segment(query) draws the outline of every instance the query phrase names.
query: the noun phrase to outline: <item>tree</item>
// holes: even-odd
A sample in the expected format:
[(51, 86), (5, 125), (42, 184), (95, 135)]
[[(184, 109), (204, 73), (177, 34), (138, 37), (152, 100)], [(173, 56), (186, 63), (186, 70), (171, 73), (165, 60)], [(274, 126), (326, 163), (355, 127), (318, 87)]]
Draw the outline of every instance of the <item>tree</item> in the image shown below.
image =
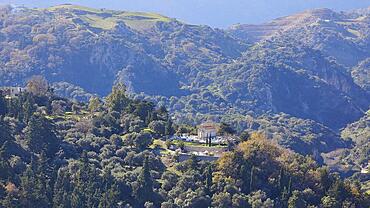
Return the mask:
[(49, 89), (49, 87), (48, 83), (44, 77), (39, 75), (35, 75), (37, 76), (32, 76), (28, 81), (26, 87), (28, 92), (29, 92), (37, 96), (42, 96), (46, 95)]
[(36, 153), (40, 153), (44, 151), (49, 155), (51, 155), (55, 153), (58, 149), (59, 145), (59, 140), (55, 134), (54, 131), (54, 127), (53, 125), (48, 119), (43, 116), (39, 114), (34, 114), (31, 118), (25, 130), (25, 132), (26, 142), (31, 151), (35, 152)]
[(338, 178), (337, 178), (328, 191), (328, 194), (333, 197), (338, 201), (344, 201), (348, 196), (349, 198), (350, 194), (347, 190), (343, 181)]
[(249, 187), (249, 191), (253, 191), (254, 189), (254, 176), (255, 178), (254, 174), (255, 175), (254, 171), (255, 173), (255, 168), (253, 165), (250, 172), (250, 178)]
[(212, 193), (211, 188), (213, 184), (212, 173), (213, 172), (212, 167), (211, 165), (208, 165), (206, 175), (206, 185), (205, 190), (206, 194), (210, 196), (211, 197), (212, 197)]
[(32, 95), (28, 94), (27, 93), (25, 100), (22, 105), (23, 114), (23, 120), (26, 124), (28, 122), (31, 116), (32, 116), (36, 109), (35, 105), (35, 101)]
[(144, 207), (147, 208), (154, 208), (154, 206), (155, 208), (154, 203), (147, 201), (149, 202), (145, 202)]
[(161, 118), (161, 119), (166, 120), (170, 119), (168, 117), (168, 112), (165, 106), (163, 105), (161, 105), (158, 109), (157, 111)]
[(80, 157), (78, 169), (73, 181), (73, 190), (71, 196), (71, 203), (72, 207), (98, 207), (100, 201), (99, 199), (102, 193), (101, 188), (104, 187), (101, 182), (101, 177), (100, 177), (96, 167), (94, 165), (90, 164), (85, 150)]
[[(8, 158), (7, 159), (6, 152), (6, 147), (8, 142), (5, 142), (0, 149), (0, 181), (3, 180), (7, 180), (11, 177), (12, 173)], [(0, 185), (1, 187), (1, 183)]]
[(235, 208), (248, 208), (249, 206), (247, 197), (243, 194), (234, 194), (232, 198), (232, 207)]
[(107, 106), (111, 112), (112, 111), (123, 112), (124, 109), (128, 106), (129, 102), (130, 101), (126, 95), (126, 87), (123, 83), (119, 83), (114, 86), (113, 86), (111, 94), (108, 95), (106, 99), (106, 102)]
[(174, 134), (174, 130), (172, 120), (170, 119), (168, 119), (166, 123), (165, 130), (165, 135), (172, 136)]
[(157, 118), (157, 114), (158, 113), (154, 112), (154, 105), (152, 102), (144, 101), (140, 101), (142, 102), (137, 102), (132, 105), (133, 110), (131, 112), (133, 111), (135, 115), (140, 117), (141, 120), (145, 121), (146, 124), (149, 124), (151, 121), (158, 120)]
[(93, 125), (91, 120), (87, 119), (83, 119), (78, 122), (77, 122), (75, 126), (78, 131), (84, 134), (84, 138), (86, 138), (87, 134), (93, 129)]
[(166, 123), (164, 121), (156, 120), (158, 121), (153, 121), (147, 126), (157, 134), (162, 136), (165, 135), (166, 131)]
[(143, 131), (139, 132), (141, 133), (135, 134), (135, 136), (133, 142), (136, 148), (140, 149), (138, 150), (143, 150), (149, 147), (150, 143), (151, 145), (153, 141), (153, 139), (150, 133)]
[(0, 116), (4, 116), (7, 112), (7, 104), (6, 100), (1, 91), (0, 92)]
[(250, 177), (251, 175), (249, 170), (248, 169), (246, 164), (243, 164), (240, 169), (241, 186), (241, 189), (243, 193), (249, 193), (250, 191)]
[(101, 103), (99, 98), (97, 97), (91, 97), (89, 101), (89, 103), (88, 108), (91, 113), (96, 112), (100, 107)]
[(259, 191), (253, 192), (247, 196), (248, 200), (249, 205), (250, 203), (251, 208), (273, 208), (274, 206), (274, 201), (269, 198), (267, 198), (266, 193), (260, 190), (257, 190)]
[(323, 208), (339, 208), (340, 206), (339, 202), (333, 197), (329, 196), (324, 196), (321, 200), (321, 204)]
[(65, 111), (65, 107), (66, 103), (64, 101), (60, 100), (55, 100), (53, 101), (52, 101), (51, 105), (53, 114), (58, 115), (64, 114), (62, 113)]
[(327, 191), (330, 187), (332, 183), (332, 179), (329, 173), (329, 170), (327, 168), (323, 168), (321, 169), (320, 170), (320, 183), (324, 191)]
[(150, 171), (149, 162), (148, 157), (145, 157), (142, 169), (137, 179), (137, 183), (133, 185), (133, 195), (137, 201), (141, 208), (143, 206), (145, 202), (150, 201), (153, 199), (153, 180)]
[(74, 114), (78, 114), (79, 110), (80, 110), (80, 106), (76, 103), (73, 103), (71, 107), (71, 109)]
[(176, 184), (178, 180), (178, 176), (175, 174), (169, 171), (165, 171), (162, 175), (161, 180), (163, 181), (162, 184), (162, 189), (167, 190), (165, 191), (169, 191), (174, 188), (175, 188)]
[(71, 198), (70, 196), (72, 192), (72, 188), (71, 179), (69, 173), (66, 169), (62, 168), (60, 169), (59, 169), (56, 181), (54, 187), (53, 204), (53, 208), (70, 208), (72, 207), (71, 202)]
[(224, 134), (228, 134), (230, 135), (235, 134), (236, 131), (228, 124), (224, 123), (221, 123), (219, 130), (219, 134), (224, 135)]
[(232, 201), (230, 193), (224, 192), (223, 192), (215, 194), (212, 198), (212, 206), (216, 208), (232, 207)]
[(49, 179), (46, 178), (44, 173), (41, 171), (43, 168), (41, 167), (42, 161), (37, 161), (39, 162), (35, 164), (32, 160), (31, 163), (23, 174), (21, 178), (21, 205), (24, 207), (50, 207), (51, 203), (49, 196), (51, 192), (49, 184)]
[(1, 146), (7, 141), (14, 141), (14, 139), (11, 133), (10, 129), (11, 129), (8, 123), (4, 119), (4, 117), (0, 116), (0, 146)]
[(105, 188), (104, 193), (103, 191), (101, 198), (100, 196), (99, 208), (116, 208), (119, 200), (118, 198), (119, 194), (117, 183), (116, 185), (115, 183), (110, 186), (106, 185)]
[(250, 136), (248, 131), (243, 131), (240, 136), (240, 141), (243, 142), (248, 140)]
[(297, 208), (306, 207), (306, 203), (301, 195), (302, 194), (298, 191), (297, 190), (293, 191), (292, 195), (289, 199), (288, 204), (288, 208)]

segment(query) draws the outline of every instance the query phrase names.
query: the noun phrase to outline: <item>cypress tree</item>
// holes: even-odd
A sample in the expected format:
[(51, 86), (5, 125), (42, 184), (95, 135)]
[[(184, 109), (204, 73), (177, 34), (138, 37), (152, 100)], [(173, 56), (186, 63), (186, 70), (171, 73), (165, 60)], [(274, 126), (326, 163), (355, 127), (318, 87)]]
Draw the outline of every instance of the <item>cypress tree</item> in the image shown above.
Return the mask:
[(106, 185), (104, 190), (100, 199), (99, 206), (97, 207), (102, 208), (116, 208), (119, 201), (119, 189), (117, 184), (115, 183), (114, 183), (110, 186)]
[(8, 142), (5, 142), (2, 146), (0, 150), (0, 180), (6, 180), (12, 176), (11, 166), (10, 165), (7, 156), (7, 151), (6, 149)]
[(255, 168), (253, 165), (250, 172), (250, 180), (249, 187), (249, 191), (252, 192), (254, 187), (254, 174)]
[(32, 99), (26, 99), (25, 103), (24, 101), (22, 108), (23, 106), (23, 120), (25, 123), (29, 123), (28, 122), (32, 115), (34, 111), (34, 105), (33, 107), (34, 103), (30, 100)]
[(31, 163), (23, 174), (21, 178), (21, 205), (24, 207), (50, 207), (51, 203), (50, 204), (48, 193), (52, 193), (48, 184), (48, 181), (43, 173), (38, 171), (40, 169), (37, 164), (35, 164), (32, 160)]
[(210, 196), (211, 199), (212, 197), (212, 195), (211, 188), (213, 184), (212, 175), (213, 169), (212, 171), (212, 166), (210, 165), (208, 165), (206, 175), (206, 194)]
[(241, 186), (242, 192), (247, 193), (251, 192), (250, 191), (250, 174), (248, 174), (248, 170), (247, 165), (242, 165), (240, 169), (240, 176), (242, 183), (242, 188)]
[(1, 91), (0, 92), (0, 116), (4, 116), (7, 112), (7, 104), (6, 100)]
[(138, 177), (136, 186), (133, 189), (133, 194), (139, 205), (142, 207), (146, 201), (150, 201), (153, 197), (153, 181), (152, 177), (150, 173), (150, 170), (148, 158), (147, 156), (144, 161), (142, 169)]
[(292, 192), (291, 190), (292, 186), (292, 178), (290, 175), (289, 179), (287, 191), (288, 192), (288, 196), (290, 196)]
[(168, 119), (166, 123), (165, 130), (165, 135), (170, 136), (174, 134), (174, 130), (172, 124), (173, 126), (173, 124), (171, 119)]
[(129, 103), (129, 99), (126, 95), (126, 87), (123, 83), (119, 83), (114, 86), (113, 86), (111, 94), (108, 95), (106, 99), (106, 104), (111, 112), (114, 111), (120, 112), (121, 113), (127, 107)]
[(284, 170), (285, 169), (281, 168), (279, 174), (279, 191), (282, 192), (285, 186), (284, 178), (285, 178), (284, 174)]
[(198, 164), (198, 160), (196, 155), (192, 154), (190, 158), (190, 168), (193, 170), (197, 170), (199, 165)]
[(53, 203), (53, 208), (70, 208), (72, 207), (71, 202), (72, 186), (70, 182), (71, 179), (68, 171), (62, 168), (58, 170), (58, 173), (57, 178), (54, 186)]
[(213, 136), (209, 135), (209, 147), (213, 146), (212, 145), (212, 137)]
[(12, 137), (9, 124), (4, 120), (4, 117), (0, 116), (0, 146), (1, 146), (7, 141), (14, 141), (14, 138)]
[(43, 116), (39, 114), (34, 114), (30, 119), (30, 120), (27, 127), (26, 128), (25, 134), (26, 138), (26, 142), (31, 151), (35, 152), (36, 153), (40, 153), (44, 151), (46, 152), (48, 156), (52, 156), (57, 150), (59, 146), (59, 141), (54, 132), (54, 127), (52, 123), (47, 119)]

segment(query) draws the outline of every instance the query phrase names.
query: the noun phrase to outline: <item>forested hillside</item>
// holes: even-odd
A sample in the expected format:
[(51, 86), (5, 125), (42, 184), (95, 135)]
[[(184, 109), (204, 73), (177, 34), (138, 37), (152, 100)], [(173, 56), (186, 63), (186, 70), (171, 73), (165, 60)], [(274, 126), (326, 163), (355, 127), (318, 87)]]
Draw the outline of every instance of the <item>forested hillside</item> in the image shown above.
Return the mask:
[(104, 103), (97, 98), (91, 99), (89, 103), (80, 103), (55, 96), (42, 77), (33, 77), (27, 85), (27, 91), (15, 97), (0, 95), (0, 207), (7, 207), (161, 207), (165, 208), (182, 207), (254, 207), (369, 207), (368, 197), (361, 191), (361, 184), (341, 179), (337, 175), (329, 173), (327, 169), (319, 166), (311, 159), (283, 149), (265, 138), (262, 134), (253, 133), (239, 141), (239, 145), (213, 163), (200, 161), (194, 156), (183, 162), (178, 162), (176, 155), (165, 155), (157, 145), (151, 145), (156, 138), (166, 139), (178, 129), (177, 125), (173, 124), (166, 109), (149, 102), (127, 98), (126, 89), (122, 84), (115, 85)]
[[(204, 25), (192, 25), (159, 14), (90, 8), (68, 4), (45, 8), (32, 8), (0, 6), (0, 86), (26, 87), (19, 95), (0, 94), (0, 190), (1, 206), (8, 207), (227, 207), (370, 207), (366, 191), (370, 190), (368, 174), (370, 128), (369, 127), (370, 87), (370, 15), (369, 8), (350, 12), (335, 12), (328, 9), (318, 9), (280, 18), (261, 25), (234, 25), (224, 31)], [(177, 154), (169, 154), (171, 145), (183, 150), (184, 143), (172, 143), (168, 140), (175, 132), (179, 135), (195, 131), (195, 126), (206, 121), (213, 121), (227, 127), (237, 140), (226, 145), (227, 152), (215, 162), (198, 161), (196, 156), (181, 163)]]
[(55, 82), (56, 92), (86, 101), (93, 94), (105, 96), (116, 81), (123, 81), (130, 92), (141, 95), (167, 106), (182, 122), (197, 123), (208, 115), (215, 115), (220, 119), (226, 114), (244, 115), (251, 112), (257, 116), (268, 112), (275, 113), (283, 112), (299, 118), (311, 119), (336, 130), (360, 118), (369, 107), (369, 93), (367, 85), (366, 60), (369, 56), (369, 18), (367, 12), (338, 13), (328, 10), (314, 10), (288, 17), (278, 19), (267, 25), (261, 25), (263, 32), (251, 32), (249, 27), (241, 25), (225, 31), (204, 26), (189, 25), (176, 20), (156, 14), (103, 10), (99, 10), (71, 5), (63, 5), (44, 9), (34, 9), (2, 7), (0, 24), (1, 58), (0, 63), (1, 85), (23, 85), (31, 75), (42, 74), (51, 82)]

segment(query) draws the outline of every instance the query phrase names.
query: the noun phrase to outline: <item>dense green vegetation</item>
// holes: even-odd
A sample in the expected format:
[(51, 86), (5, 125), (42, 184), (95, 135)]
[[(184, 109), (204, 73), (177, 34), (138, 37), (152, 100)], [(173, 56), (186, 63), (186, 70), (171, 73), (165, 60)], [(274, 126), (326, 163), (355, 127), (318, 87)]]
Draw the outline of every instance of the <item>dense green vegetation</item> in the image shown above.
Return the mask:
[[(25, 86), (28, 90), (13, 98), (0, 93), (0, 207), (160, 207), (165, 208), (190, 207), (360, 207), (369, 207), (370, 182), (365, 170), (369, 160), (369, 111), (370, 99), (369, 84), (369, 12), (338, 13), (328, 10), (316, 10), (278, 19), (257, 28), (240, 24), (229, 30), (214, 29), (207, 26), (190, 25), (156, 14), (93, 9), (71, 5), (62, 5), (44, 9), (0, 7), (0, 86)], [(220, 133), (234, 136), (237, 140), (213, 148), (230, 150), (214, 162), (199, 161), (196, 155), (181, 163), (179, 150), (169, 148), (205, 148), (209, 145), (167, 140), (174, 134), (196, 133), (195, 125), (208, 119), (220, 123)]]
[[(368, 51), (368, 13), (338, 13), (328, 10), (315, 10), (276, 20), (271, 23), (275, 29), (253, 41), (247, 39), (255, 33), (240, 36), (246, 29), (240, 26), (226, 31), (205, 26), (189, 25), (176, 20), (155, 14), (93, 9), (70, 5), (63, 5), (44, 9), (34, 9), (2, 7), (0, 22), (0, 85), (23, 85), (32, 74), (43, 74), (53, 85), (58, 94), (85, 101), (93, 95), (106, 96), (115, 82), (120, 81), (125, 83), (130, 93), (141, 99), (145, 97), (168, 107), (178, 121), (193, 125), (212, 117), (217, 120), (226, 120), (225, 116), (244, 119), (246, 113), (256, 117), (267, 113), (272, 114), (285, 113), (298, 118), (311, 119), (336, 131), (361, 117), (369, 104), (369, 92), (366, 86), (366, 59), (369, 55)], [(245, 128), (241, 122), (239, 131)]]
[(346, 139), (352, 140), (354, 143), (354, 147), (344, 152), (342, 156), (342, 161), (343, 161), (353, 167), (350, 169), (355, 169), (355, 168), (359, 169), (363, 168), (367, 166), (370, 159), (370, 111), (368, 111), (366, 115), (360, 119), (360, 120), (348, 125), (342, 132), (342, 137)]
[[(176, 162), (176, 157), (162, 155), (152, 145), (154, 136), (163, 140), (176, 131), (184, 131), (186, 127), (178, 127), (172, 123), (166, 109), (146, 101), (134, 100), (127, 96), (126, 87), (121, 84), (116, 84), (104, 102), (95, 97), (88, 103), (80, 103), (54, 96), (43, 77), (33, 77), (27, 86), (27, 91), (16, 97), (8, 98), (0, 94), (0, 174), (0, 199), (2, 207), (183, 207), (334, 207), (367, 207), (369, 203), (359, 184), (341, 179), (316, 163), (311, 158), (292, 153), (277, 146), (258, 133), (243, 134), (241, 142), (234, 150), (226, 153), (214, 163), (199, 161), (195, 155), (185, 162)], [(224, 134), (234, 133), (230, 126), (221, 124)]]

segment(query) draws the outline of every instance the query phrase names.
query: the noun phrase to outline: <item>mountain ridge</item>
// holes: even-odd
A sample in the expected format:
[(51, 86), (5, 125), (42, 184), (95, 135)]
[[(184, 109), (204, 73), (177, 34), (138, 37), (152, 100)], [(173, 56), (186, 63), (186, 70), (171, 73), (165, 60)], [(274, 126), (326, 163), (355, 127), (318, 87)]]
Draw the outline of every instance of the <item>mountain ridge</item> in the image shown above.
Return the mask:
[[(370, 29), (366, 17), (334, 12), (327, 9), (313, 10), (275, 20), (286, 24), (267, 38), (241, 37), (234, 31), (217, 29), (207, 26), (191, 25), (169, 18), (152, 14), (82, 8), (71, 5), (64, 5), (49, 9), (20, 9), (15, 12), (10, 8), (2, 10), (0, 41), (2, 46), (0, 67), (2, 65), (0, 85), (11, 85), (25, 82), (32, 74), (42, 74), (52, 82), (63, 82), (58, 87), (78, 86), (89, 93), (105, 96), (115, 82), (120, 81), (125, 83), (133, 95), (158, 102), (169, 107), (178, 119), (184, 122), (197, 123), (210, 117), (219, 118), (226, 114), (241, 116), (251, 113), (256, 116), (268, 113), (276, 114), (281, 112), (305, 119), (311, 119), (337, 130), (361, 117), (369, 105), (369, 92), (365, 81), (358, 74), (364, 70), (361, 64), (361, 69), (351, 73), (353, 67), (369, 56), (365, 49), (369, 48), (369, 37), (365, 32)], [(344, 46), (341, 53), (336, 52), (337, 45)], [(70, 90), (56, 89), (60, 92), (70, 92)], [(76, 91), (83, 92), (78, 88), (70, 87)], [(353, 55), (348, 57), (344, 55), (349, 53)], [(81, 93), (74, 93), (80, 97)], [(344, 116), (337, 116), (342, 112)]]

